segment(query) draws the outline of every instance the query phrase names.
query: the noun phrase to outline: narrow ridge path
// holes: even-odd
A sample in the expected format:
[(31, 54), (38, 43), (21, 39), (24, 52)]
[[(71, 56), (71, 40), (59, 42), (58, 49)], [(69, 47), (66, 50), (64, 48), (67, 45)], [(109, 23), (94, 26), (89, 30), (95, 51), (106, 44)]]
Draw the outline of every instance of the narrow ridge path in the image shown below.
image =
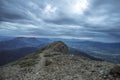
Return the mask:
[(44, 67), (46, 59), (45, 58), (43, 53), (40, 53), (39, 58), (40, 56), (40, 61), (38, 63), (35, 67), (35, 72), (39, 72), (37, 71), (42, 70), (43, 66)]

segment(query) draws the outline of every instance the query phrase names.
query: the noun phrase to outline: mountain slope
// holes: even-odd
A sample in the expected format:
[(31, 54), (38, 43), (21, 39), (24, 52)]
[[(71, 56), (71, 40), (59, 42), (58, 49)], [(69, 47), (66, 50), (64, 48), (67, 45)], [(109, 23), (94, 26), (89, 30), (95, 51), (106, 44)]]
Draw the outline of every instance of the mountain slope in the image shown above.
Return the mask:
[(82, 56), (77, 56), (69, 54), (68, 48), (67, 45), (60, 41), (56, 41), (58, 42), (54, 42), (43, 48), (31, 54), (26, 56), (27, 57), (21, 58), (21, 59), (17, 61), (6, 65), (1, 67), (0, 70), (0, 80), (120, 80), (119, 73), (118, 74), (116, 70), (116, 75), (113, 75), (115, 71), (113, 69), (111, 73), (111, 69), (116, 65), (111, 63), (106, 62), (96, 61), (90, 59)]
[(89, 58), (93, 60), (100, 61), (104, 61), (102, 59), (96, 58), (86, 53), (73, 48), (69, 48), (69, 53), (77, 56), (83, 56)]
[(22, 48), (10, 50), (0, 50), (0, 66), (3, 65), (7, 64), (8, 63), (16, 60), (20, 58), (25, 56), (30, 53), (37, 50), (39, 48), (33, 47), (24, 47)]
[(23, 57), (28, 54), (32, 52), (37, 50), (37, 49), (42, 47), (48, 44), (49, 43), (49, 39), (45, 39), (30, 37), (18, 37), (9, 39), (5, 37), (5, 39), (8, 39), (6, 40), (0, 41), (0, 66), (8, 63), (12, 61), (14, 61), (22, 57)]
[(36, 38), (31, 38), (21, 37), (17, 37), (15, 38), (10, 40), (0, 41), (0, 50), (7, 49), (16, 49), (24, 47), (41, 47), (42, 45), (42, 47), (46, 44), (48, 44), (48, 42), (44, 42), (39, 40)]
[(119, 59), (120, 53), (120, 43), (106, 43), (100, 42), (90, 41), (86, 41), (74, 40), (76, 41), (72, 40), (70, 41), (68, 40), (64, 42), (68, 44), (66, 45), (69, 45), (69, 47), (76, 49), (76, 50), (84, 52), (89, 55), (95, 58), (98, 58), (102, 60), (111, 62), (116, 63), (120, 63), (120, 57)]

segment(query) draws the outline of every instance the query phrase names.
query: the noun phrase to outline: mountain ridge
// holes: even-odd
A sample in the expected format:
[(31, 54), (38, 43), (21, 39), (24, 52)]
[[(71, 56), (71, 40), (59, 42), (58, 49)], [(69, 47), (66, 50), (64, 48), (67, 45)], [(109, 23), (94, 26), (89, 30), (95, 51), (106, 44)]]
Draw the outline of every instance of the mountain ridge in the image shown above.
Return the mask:
[(115, 64), (107, 62), (102, 61), (98, 61), (92, 60), (88, 58), (82, 56), (78, 56), (70, 54), (69, 53), (67, 45), (60, 41), (56, 41), (37, 51), (26, 56), (27, 57), (22, 58), (19, 60), (9, 64), (5, 65), (1, 67), (0, 68), (0, 80), (118, 80), (120, 79), (119, 75), (116, 71), (117, 76), (115, 75), (113, 75), (115, 71), (112, 70), (112, 73), (111, 70), (115, 65)]

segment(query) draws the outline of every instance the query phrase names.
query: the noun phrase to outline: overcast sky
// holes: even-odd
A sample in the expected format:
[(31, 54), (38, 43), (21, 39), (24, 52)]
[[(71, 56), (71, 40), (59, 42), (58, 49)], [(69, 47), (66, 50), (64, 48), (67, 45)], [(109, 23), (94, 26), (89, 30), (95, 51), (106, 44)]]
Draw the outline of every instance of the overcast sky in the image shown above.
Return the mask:
[(0, 0), (0, 35), (3, 36), (34, 36), (39, 37), (58, 38), (77, 39), (83, 39), (109, 42), (120, 41), (120, 0)]

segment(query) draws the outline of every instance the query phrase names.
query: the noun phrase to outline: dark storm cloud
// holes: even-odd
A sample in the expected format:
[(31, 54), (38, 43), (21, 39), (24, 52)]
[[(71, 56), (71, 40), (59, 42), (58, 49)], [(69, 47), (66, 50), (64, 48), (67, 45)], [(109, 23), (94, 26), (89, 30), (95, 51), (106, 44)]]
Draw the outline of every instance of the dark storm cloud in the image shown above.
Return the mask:
[(71, 38), (85, 38), (89, 39), (93, 38), (93, 39), (97, 40), (101, 38), (107, 40), (112, 40), (119, 41), (120, 39), (120, 10), (119, 12), (120, 7), (119, 2), (120, 4), (120, 0), (83, 0), (59, 0), (61, 1), (53, 0), (6, 0), (0, 0), (0, 35), (25, 35), (48, 36), (59, 37), (66, 38), (64, 37)]
[[(16, 9), (18, 8), (16, 8), (17, 6), (16, 7), (15, 6), (11, 6), (14, 5), (13, 3), (15, 3), (11, 0), (11, 2), (6, 0), (2, 0), (0, 1), (0, 19), (1, 21), (10, 21), (11, 19), (21, 19), (21, 18), (24, 18), (24, 16), (21, 15)], [(13, 4), (9, 4), (9, 2)], [(13, 2), (13, 3), (12, 3)]]
[(61, 18), (53, 20), (43, 20), (49, 23), (52, 23), (60, 25), (66, 25), (64, 24), (73, 25), (79, 25), (78, 21), (75, 20), (71, 18), (66, 18), (68, 17), (64, 18)]

